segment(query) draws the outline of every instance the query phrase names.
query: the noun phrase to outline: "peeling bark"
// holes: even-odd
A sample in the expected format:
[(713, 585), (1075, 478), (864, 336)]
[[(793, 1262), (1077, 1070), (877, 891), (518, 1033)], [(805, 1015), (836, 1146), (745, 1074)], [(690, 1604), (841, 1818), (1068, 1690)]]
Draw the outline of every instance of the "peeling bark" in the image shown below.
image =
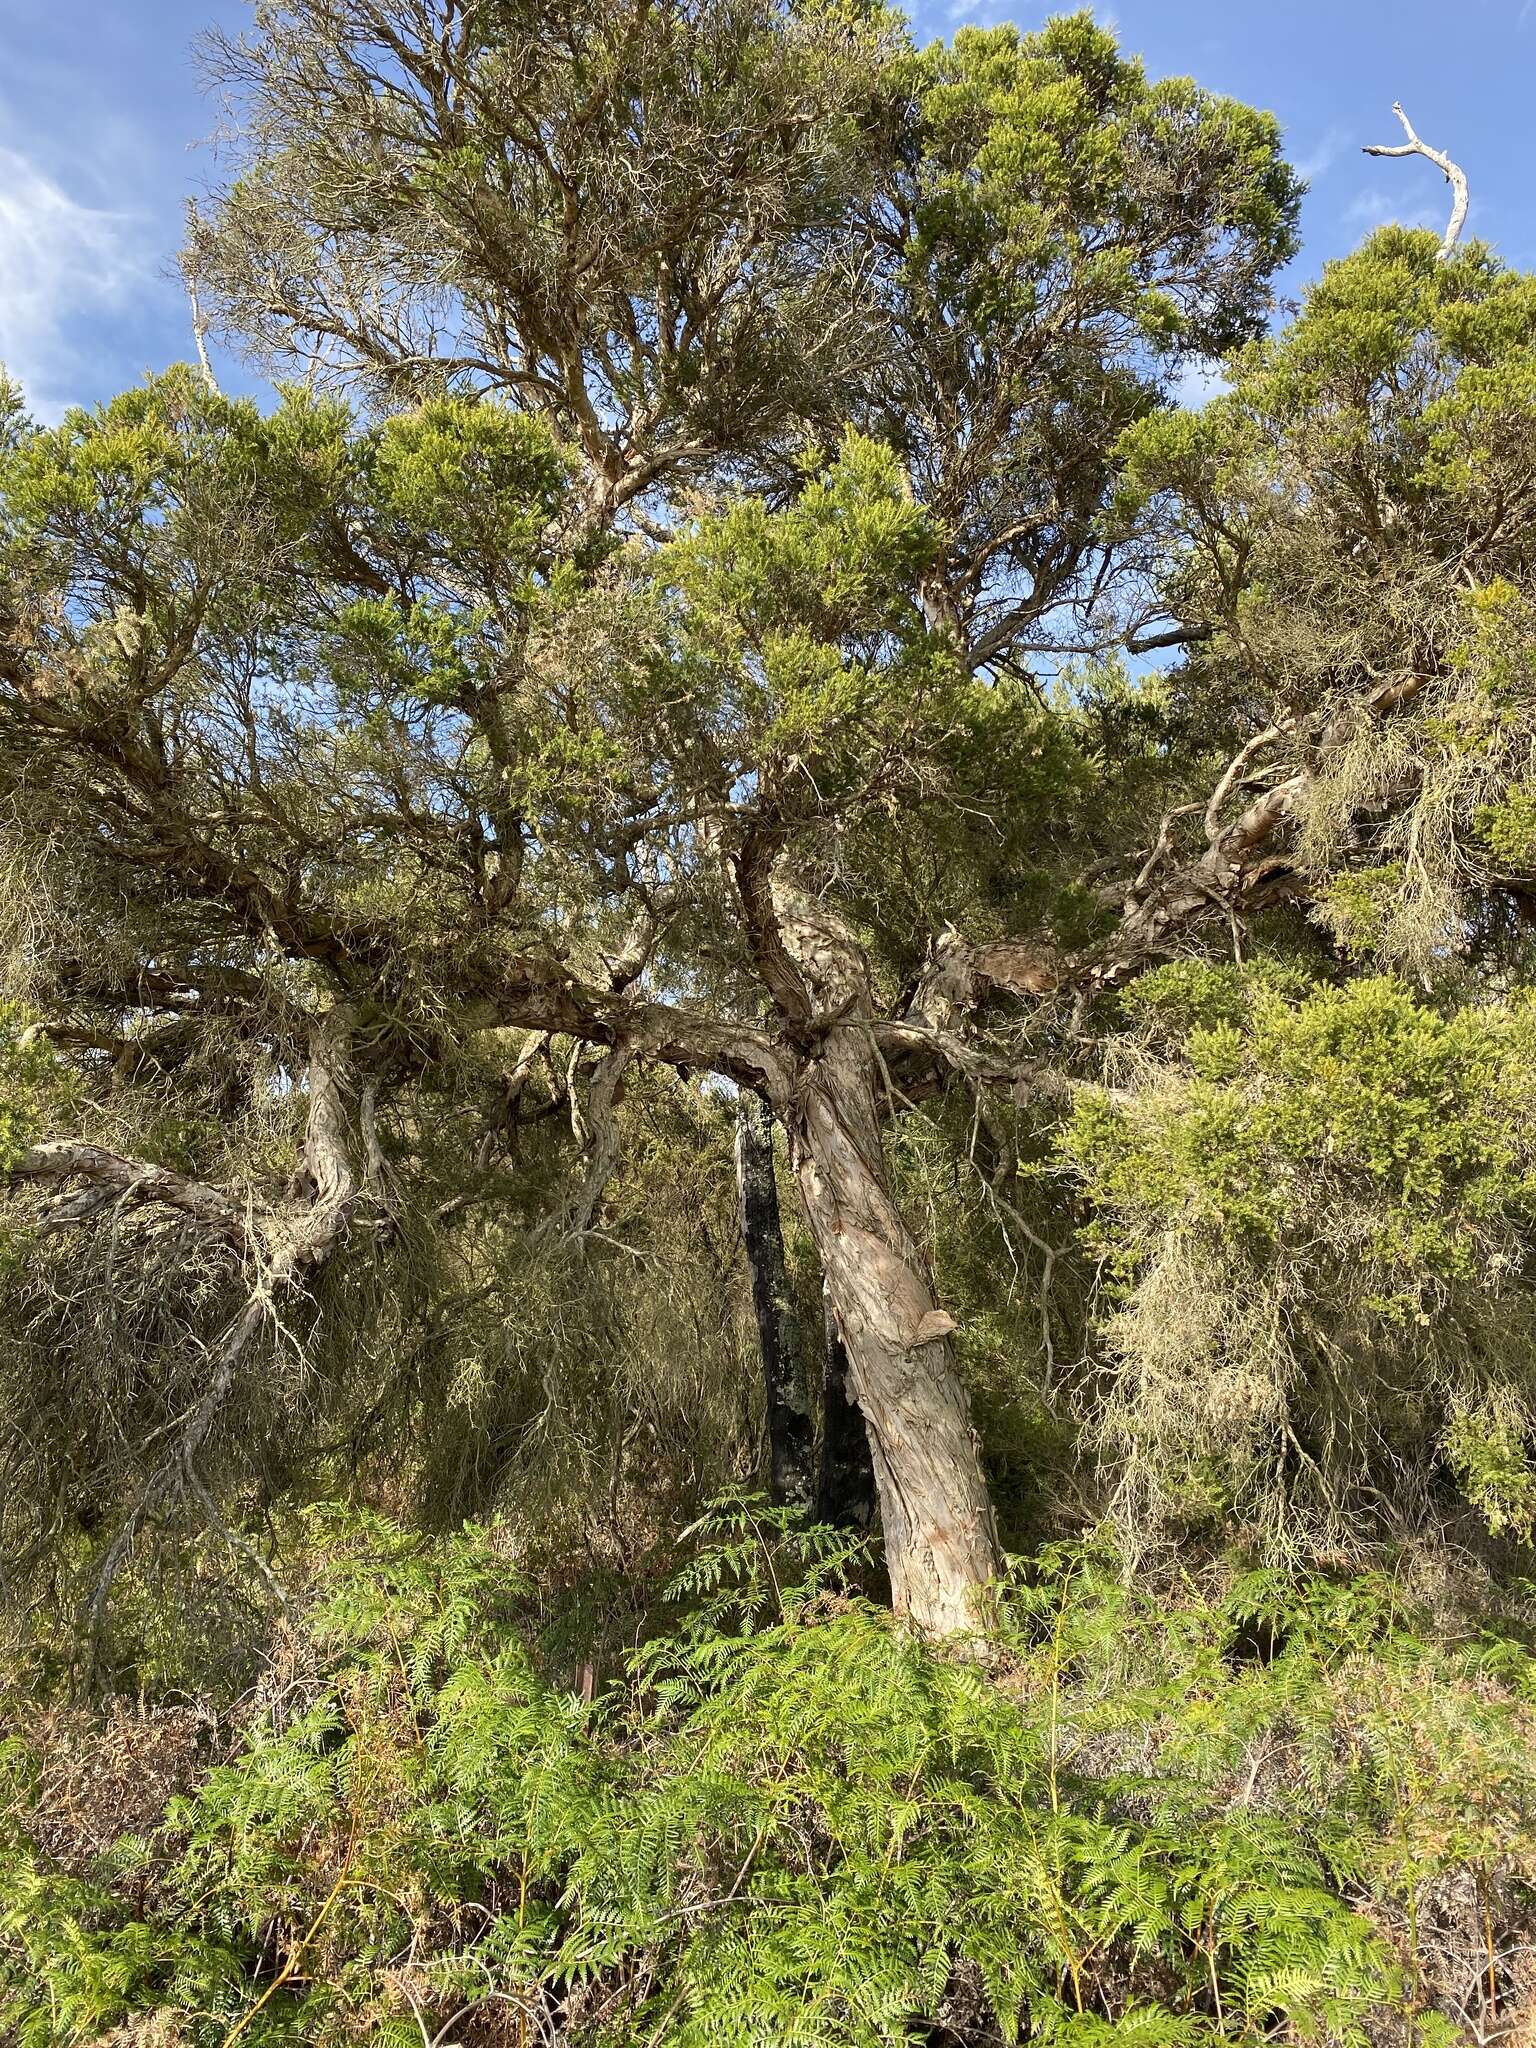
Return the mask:
[(934, 1300), (919, 1251), (890, 1192), (880, 1139), (874, 1057), (867, 1031), (853, 1024), (836, 1027), (797, 1077), (790, 1125), (792, 1162), (823, 1265), (831, 1310), (848, 1359), (848, 1379), (864, 1418), (875, 1476), (894, 1607), (920, 1627), (937, 1634), (972, 1633), (985, 1619), (1001, 1557), (977, 1440), (954, 1358), (951, 1321)]
[(12, 1178), (46, 1182), (83, 1181), (85, 1187), (53, 1201), (43, 1219), (43, 1229), (57, 1230), (89, 1220), (100, 1209), (117, 1205), (164, 1205), (210, 1229), (237, 1252), (248, 1249), (248, 1218), (223, 1189), (187, 1178), (157, 1164), (127, 1158), (83, 1141), (51, 1140), (30, 1147), (6, 1170)]
[(790, 1138), (790, 1159), (823, 1268), (828, 1301), (848, 1357), (849, 1379), (868, 1431), (894, 1608), (925, 1630), (940, 1635), (973, 1634), (985, 1620), (1002, 1562), (980, 1452), (950, 1338), (955, 1325), (934, 1298), (921, 1255), (892, 1194), (882, 1146), (876, 1044), (867, 958), (855, 935), (835, 913), (780, 869), (772, 879), (772, 945), (783, 967), (796, 977), (799, 1058), (778, 1108)]

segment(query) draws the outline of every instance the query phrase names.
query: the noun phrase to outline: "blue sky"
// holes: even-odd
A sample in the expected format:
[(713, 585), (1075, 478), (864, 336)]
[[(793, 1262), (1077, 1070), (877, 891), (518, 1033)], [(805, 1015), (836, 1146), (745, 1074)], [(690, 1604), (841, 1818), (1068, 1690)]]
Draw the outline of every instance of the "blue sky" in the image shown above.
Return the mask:
[[(235, 0), (0, 0), (0, 358), (26, 385), (35, 413), (51, 418), (68, 402), (95, 402), (192, 349), (186, 307), (171, 272), (184, 202), (210, 175), (209, 137), (218, 111), (199, 91), (190, 45), (212, 20), (240, 27), (249, 11)], [(1365, 159), (1361, 145), (1399, 139), (1390, 103), (1400, 98), (1424, 138), (1463, 162), (1472, 188), (1471, 231), (1491, 241), (1510, 262), (1536, 269), (1535, 0), (1122, 0), (1097, 10), (1156, 73), (1190, 73), (1204, 84), (1270, 108), (1282, 118), (1292, 159), (1312, 181), (1293, 289), (1384, 219), (1444, 225), (1447, 193), (1440, 175), (1425, 162)], [(1029, 27), (1054, 10), (977, 0), (919, 7), (915, 23), (925, 39), (968, 22), (1012, 18)], [(242, 382), (230, 364), (219, 366), (228, 385)]]

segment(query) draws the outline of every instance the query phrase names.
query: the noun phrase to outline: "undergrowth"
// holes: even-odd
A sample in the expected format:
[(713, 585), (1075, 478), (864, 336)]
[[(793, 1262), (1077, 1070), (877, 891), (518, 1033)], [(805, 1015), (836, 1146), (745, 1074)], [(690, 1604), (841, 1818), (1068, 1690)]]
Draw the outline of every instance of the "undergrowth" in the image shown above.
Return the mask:
[[(1093, 1545), (1052, 1549), (1012, 1578), (986, 1662), (934, 1653), (852, 1592), (843, 1541), (737, 1500), (698, 1529), (667, 1627), (634, 1650), (622, 1680), (589, 1700), (551, 1688), (516, 1623), (520, 1586), (495, 1529), (427, 1544), (382, 1521), (319, 1515), (316, 1578), (277, 1635), (263, 1680), (232, 1722), (211, 1724), (187, 1708), (183, 1768), (165, 1767), (166, 1719), (147, 1711), (90, 1722), (14, 1707), (1, 1757), (0, 2037), (17, 2043), (272, 2048), (285, 2044), (807, 2044), (1180, 2043), (1275, 2040), (1338, 2043), (1516, 2038), (1536, 1917), (1536, 1664), (1515, 1641), (1437, 1635), (1383, 1574), (1340, 1582), (1251, 1571), (1200, 1584), (1138, 1586)], [(136, 1769), (155, 1738), (158, 1775)], [(125, 1788), (153, 1785), (141, 1814)]]

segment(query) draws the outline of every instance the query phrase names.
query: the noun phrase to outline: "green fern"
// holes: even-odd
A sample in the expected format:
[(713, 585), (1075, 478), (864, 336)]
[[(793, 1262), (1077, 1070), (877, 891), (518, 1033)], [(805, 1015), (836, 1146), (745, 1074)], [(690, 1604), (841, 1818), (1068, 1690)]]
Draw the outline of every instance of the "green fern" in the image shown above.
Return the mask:
[(170, 2015), (190, 2048), (306, 2042), (419, 2040), (488, 1998), (524, 2015), (528, 2040), (885, 2048), (935, 2024), (967, 1984), (983, 2041), (1210, 2043), (1288, 2036), (1352, 2048), (1412, 2013), (1420, 2042), (1434, 2039), (1431, 1964), (1415, 1931), (1428, 1887), (1472, 1883), (1495, 1935), (1527, 1911), (1536, 1858), (1531, 1660), (1510, 1642), (1440, 1647), (1385, 1582), (1238, 1576), (1222, 1591), (1152, 1595), (1091, 1546), (1052, 1550), (1008, 1587), (989, 1669), (932, 1653), (846, 1589), (858, 1562), (848, 1548), (738, 1499), (709, 1521), (673, 1590), (681, 1625), (638, 1650), (623, 1681), (593, 1703), (551, 1690), (508, 1616), (514, 1586), (493, 1530), (422, 1546), (381, 1522), (323, 1523), (327, 1565), (302, 1623), (302, 1696), (246, 1723), (237, 1750), (85, 1882), (50, 1867), (26, 1834), (38, 1771), (25, 1742), (0, 1748), (11, 1819), (0, 1848), (0, 2033), (24, 2045), (86, 2043), (138, 2016)]

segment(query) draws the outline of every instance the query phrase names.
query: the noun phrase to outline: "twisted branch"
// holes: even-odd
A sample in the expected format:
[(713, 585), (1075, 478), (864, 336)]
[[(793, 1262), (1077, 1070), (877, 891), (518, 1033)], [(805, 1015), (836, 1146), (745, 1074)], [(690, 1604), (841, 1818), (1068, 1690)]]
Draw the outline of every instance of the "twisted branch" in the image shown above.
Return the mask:
[(1464, 225), (1469, 203), (1468, 183), (1463, 171), (1448, 155), (1429, 146), (1418, 136), (1400, 103), (1394, 101), (1392, 109), (1409, 139), (1406, 144), (1365, 146), (1362, 153), (1375, 157), (1395, 157), (1422, 156), (1442, 171), (1453, 192), (1452, 213), (1438, 253), (1439, 261), (1450, 257)]
[(6, 1170), (12, 1178), (45, 1182), (83, 1181), (86, 1186), (55, 1198), (45, 1212), (41, 1228), (50, 1232), (85, 1221), (112, 1203), (133, 1206), (155, 1204), (171, 1207), (209, 1229), (233, 1249), (243, 1253), (251, 1249), (247, 1215), (223, 1189), (187, 1178), (157, 1164), (128, 1158), (91, 1144), (70, 1140), (50, 1140), (31, 1147)]
[[(196, 1463), (233, 1388), (240, 1369), (275, 1314), (277, 1300), (325, 1262), (344, 1234), (360, 1184), (352, 1160), (343, 1076), (350, 1059), (350, 1019), (340, 1007), (317, 1022), (311, 1035), (306, 1135), (288, 1204), (266, 1213), (259, 1241), (253, 1231), (248, 1241), (257, 1268), (244, 1304), (210, 1349), (207, 1386), (182, 1425), (173, 1446), (146, 1483), (108, 1551), (87, 1606), (89, 1658), (94, 1669), (111, 1589), (145, 1517), (164, 1501), (188, 1492), (207, 1510), (211, 1500)], [(149, 1168), (159, 1198), (218, 1222), (233, 1211), (233, 1205), (216, 1190)], [(99, 1155), (115, 1167), (136, 1168), (137, 1164)], [(143, 1179), (129, 1178), (126, 1193), (140, 1190)], [(51, 1148), (88, 1153), (95, 1148)]]

